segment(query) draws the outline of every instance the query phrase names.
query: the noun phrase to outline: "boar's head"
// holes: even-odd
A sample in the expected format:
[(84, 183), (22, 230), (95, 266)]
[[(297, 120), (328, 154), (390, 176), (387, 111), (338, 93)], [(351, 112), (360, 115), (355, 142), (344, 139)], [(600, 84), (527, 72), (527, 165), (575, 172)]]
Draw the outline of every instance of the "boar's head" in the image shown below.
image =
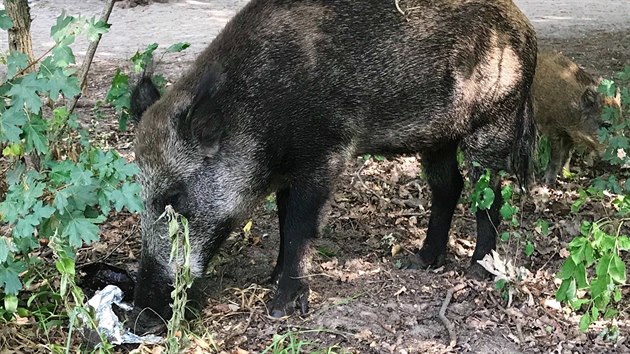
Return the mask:
[[(191, 270), (194, 277), (199, 278), (204, 274), (206, 265), (228, 234), (243, 207), (245, 191), (254, 169), (243, 168), (251, 165), (250, 157), (255, 154), (246, 148), (256, 145), (237, 134), (228, 138), (231, 128), (225, 125), (215, 97), (222, 83), (221, 67), (212, 66), (200, 74), (194, 71), (180, 80), (162, 98), (149, 78), (141, 79), (132, 94), (131, 114), (138, 120), (135, 145), (136, 161), (140, 169), (139, 179), (145, 208), (141, 216), (142, 251), (134, 299), (136, 307), (145, 310), (139, 319), (138, 327), (145, 327), (154, 322), (162, 322), (171, 316), (171, 290), (177, 264), (169, 263), (171, 244), (168, 234), (166, 220), (160, 217), (168, 204), (188, 219), (192, 251), (191, 258)], [(183, 263), (181, 255), (175, 263)]]
[(598, 136), (598, 130), (602, 127), (609, 127), (616, 122), (614, 119), (603, 119), (603, 111), (607, 109), (612, 109), (617, 120), (621, 115), (621, 101), (619, 88), (614, 97), (608, 97), (598, 92), (598, 88), (594, 85), (590, 85), (584, 91), (581, 96), (579, 105), (581, 115), (579, 126), (572, 133), (574, 141), (583, 146), (591, 149), (601, 154), (605, 148), (599, 141)]

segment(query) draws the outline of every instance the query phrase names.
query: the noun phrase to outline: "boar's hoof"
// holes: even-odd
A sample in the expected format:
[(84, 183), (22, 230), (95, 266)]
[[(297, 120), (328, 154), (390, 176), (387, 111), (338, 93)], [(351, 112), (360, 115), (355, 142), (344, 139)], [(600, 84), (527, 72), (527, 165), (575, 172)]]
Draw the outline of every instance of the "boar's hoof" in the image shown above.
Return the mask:
[(474, 260), (466, 271), (466, 276), (469, 278), (480, 280), (486, 280), (490, 279), (492, 274), (485, 269), (485, 268), (475, 261)]
[(419, 251), (413, 255), (408, 258), (408, 263), (403, 267), (406, 269), (417, 269), (438, 268), (445, 264), (446, 254), (442, 253), (437, 254), (424, 248)]
[(285, 295), (285, 293), (279, 292), (273, 300), (267, 305), (270, 315), (275, 318), (279, 318), (293, 314), (296, 307), (299, 307), (302, 315), (306, 314), (308, 311), (308, 299), (309, 291), (307, 286), (304, 290), (300, 290), (294, 293), (290, 296)]
[(546, 174), (544, 178), (544, 181), (547, 186), (552, 187), (556, 185), (557, 178), (556, 175), (548, 174)]

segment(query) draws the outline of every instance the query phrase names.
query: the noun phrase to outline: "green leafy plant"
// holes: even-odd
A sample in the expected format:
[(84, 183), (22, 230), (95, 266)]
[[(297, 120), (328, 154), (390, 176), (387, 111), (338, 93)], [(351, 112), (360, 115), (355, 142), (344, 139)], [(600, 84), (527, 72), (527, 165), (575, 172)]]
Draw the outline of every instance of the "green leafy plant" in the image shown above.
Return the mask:
[(320, 330), (306, 330), (302, 331), (288, 331), (283, 334), (274, 334), (272, 343), (263, 350), (260, 354), (295, 354), (309, 352), (307, 353), (320, 354), (327, 354), (344, 353), (344, 350), (336, 346), (315, 349), (312, 347), (317, 347), (314, 343), (299, 338), (299, 335), (311, 332), (320, 332)]
[[(621, 257), (621, 252), (630, 251), (630, 237), (618, 234), (622, 224), (620, 224), (616, 232), (612, 234), (606, 231), (610, 225), (605, 223), (583, 221), (581, 226), (580, 235), (574, 238), (568, 245), (570, 256), (564, 263), (556, 276), (563, 281), (556, 293), (556, 299), (566, 302), (575, 310), (586, 309), (580, 321), (580, 328), (585, 331), (591, 323), (600, 318), (609, 319), (615, 317), (618, 312), (613, 305), (621, 300), (621, 288), (626, 282), (626, 266)], [(583, 290), (581, 295), (579, 290)]]
[[(38, 258), (38, 250), (54, 236), (73, 250), (98, 240), (99, 224), (105, 220), (111, 210), (120, 211), (124, 208), (134, 213), (142, 209), (139, 185), (133, 181), (138, 169), (113, 150), (105, 151), (91, 143), (87, 131), (80, 126), (77, 115), (66, 106), (66, 99), (72, 98), (80, 92), (79, 83), (71, 66), (76, 61), (70, 47), (78, 34), (85, 34), (91, 41), (108, 30), (108, 25), (90, 18), (69, 16), (61, 14), (50, 32), (55, 43), (46, 54), (31, 64), (24, 54), (15, 52), (9, 54), (6, 61), (6, 76), (0, 80), (0, 141), (6, 169), (5, 182), (8, 187), (5, 198), (0, 204), (0, 221), (8, 226), (6, 234), (0, 235), (0, 289), (11, 311), (25, 282), (30, 282), (38, 275), (37, 267), (46, 261)], [(38, 70), (24, 75), (26, 68), (35, 66)], [(0, 24), (5, 27), (4, 13), (0, 11)], [(68, 260), (75, 256), (73, 252), (67, 252)], [(60, 271), (70, 269), (64, 265)]]
[[(602, 319), (608, 320), (618, 316), (618, 304), (621, 299), (621, 288), (627, 283), (627, 271), (622, 253), (630, 251), (630, 239), (621, 232), (630, 211), (628, 196), (630, 192), (630, 179), (620, 174), (609, 173), (594, 179), (588, 188), (579, 190), (579, 195), (572, 205), (572, 212), (576, 213), (591, 203), (610, 202), (616, 210), (611, 210), (607, 217), (598, 221), (582, 220), (580, 232), (568, 245), (569, 255), (556, 275), (562, 282), (556, 292), (556, 299), (567, 304), (574, 310), (582, 312), (579, 328), (585, 332), (594, 321)], [(600, 142), (606, 146), (603, 159), (613, 166), (628, 166), (630, 159), (626, 154), (630, 145), (627, 134), (630, 127), (629, 119), (619, 119), (619, 111), (610, 107), (605, 107), (602, 114), (602, 120), (607, 121), (610, 127), (600, 127), (599, 136)], [(602, 80), (599, 92), (608, 96), (614, 96), (618, 86), (630, 80), (630, 66), (617, 76), (620, 81)], [(630, 105), (630, 97), (627, 87), (622, 87), (621, 92), (622, 105), (626, 108)]]
[(187, 300), (187, 290), (192, 286), (193, 280), (191, 269), (191, 253), (192, 251), (189, 236), (188, 222), (186, 218), (177, 213), (171, 206), (167, 206), (165, 211), (160, 218), (166, 217), (168, 222), (168, 229), (169, 237), (172, 243), (170, 257), (169, 261), (176, 265), (174, 284), (174, 289), (171, 294), (173, 300), (172, 311), (173, 314), (167, 325), (167, 339), (166, 343), (167, 353), (178, 353), (186, 343), (182, 341), (187, 337), (182, 335), (182, 324), (185, 319)]

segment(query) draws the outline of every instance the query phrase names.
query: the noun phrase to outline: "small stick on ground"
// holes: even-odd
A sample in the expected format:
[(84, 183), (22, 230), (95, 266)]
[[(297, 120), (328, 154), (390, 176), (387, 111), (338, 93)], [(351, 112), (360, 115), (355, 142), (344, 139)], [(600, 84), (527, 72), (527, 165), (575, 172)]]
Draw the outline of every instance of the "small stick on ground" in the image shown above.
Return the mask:
[(446, 310), (454, 294), (455, 293), (465, 288), (468, 284), (462, 283), (449, 289), (443, 302), (438, 315), (439, 318), (446, 328), (448, 332), (449, 336), (449, 348), (453, 348), (456, 344), (456, 335), (454, 327), (452, 323), (445, 315)]
[(492, 295), (488, 296), (498, 309), (505, 314), (515, 323), (516, 329), (517, 337), (520, 342), (519, 344), (522, 345), (524, 344), (524, 337), (522, 331), (522, 326), (520, 321), (518, 317), (523, 315), (514, 311), (510, 311), (499, 304), (499, 303)]

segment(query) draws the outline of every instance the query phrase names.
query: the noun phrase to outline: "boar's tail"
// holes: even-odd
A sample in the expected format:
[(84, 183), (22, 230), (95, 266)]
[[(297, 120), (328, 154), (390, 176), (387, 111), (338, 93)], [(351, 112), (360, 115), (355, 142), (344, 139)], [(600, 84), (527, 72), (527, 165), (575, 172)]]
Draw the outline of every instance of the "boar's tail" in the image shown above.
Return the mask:
[(537, 145), (537, 134), (534, 116), (533, 97), (529, 94), (522, 111), (521, 117), (518, 121), (516, 128), (516, 138), (511, 157), (511, 163), (512, 169), (516, 176), (521, 189), (527, 193), (533, 174), (534, 159)]

